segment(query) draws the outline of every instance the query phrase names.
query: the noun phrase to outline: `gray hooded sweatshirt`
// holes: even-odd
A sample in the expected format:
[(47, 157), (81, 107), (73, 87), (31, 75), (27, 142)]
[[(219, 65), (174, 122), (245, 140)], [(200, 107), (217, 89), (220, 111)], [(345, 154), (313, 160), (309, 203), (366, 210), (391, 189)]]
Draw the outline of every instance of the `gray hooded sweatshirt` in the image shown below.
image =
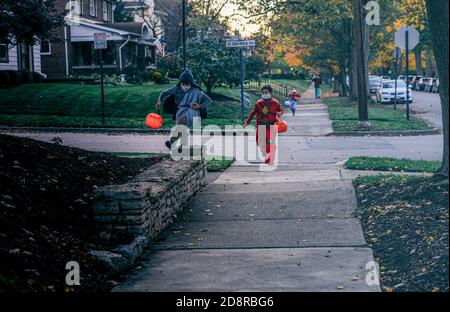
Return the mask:
[[(159, 98), (159, 102), (162, 103), (165, 97), (172, 95), (175, 95), (175, 102), (178, 108), (176, 116), (177, 123), (181, 116), (185, 116), (187, 121), (186, 127), (192, 127), (193, 123), (193, 118), (196, 117), (200, 118), (200, 111), (191, 108), (192, 104), (196, 103), (200, 105), (203, 110), (203, 108), (207, 109), (208, 106), (212, 101), (202, 90), (195, 82), (193, 75), (189, 70), (185, 70), (181, 75), (178, 84), (174, 87), (162, 92)], [(186, 92), (181, 88), (181, 82), (186, 82), (190, 83), (192, 87)]]

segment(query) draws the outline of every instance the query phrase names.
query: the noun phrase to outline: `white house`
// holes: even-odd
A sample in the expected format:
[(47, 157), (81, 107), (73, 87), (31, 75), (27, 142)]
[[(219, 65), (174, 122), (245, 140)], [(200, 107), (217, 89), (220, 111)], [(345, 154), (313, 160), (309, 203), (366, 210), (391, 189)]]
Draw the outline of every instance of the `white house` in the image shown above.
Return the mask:
[(31, 46), (23, 44), (13, 45), (0, 44), (0, 70), (23, 70), (36, 72), (41, 73), (41, 49), (40, 45)]

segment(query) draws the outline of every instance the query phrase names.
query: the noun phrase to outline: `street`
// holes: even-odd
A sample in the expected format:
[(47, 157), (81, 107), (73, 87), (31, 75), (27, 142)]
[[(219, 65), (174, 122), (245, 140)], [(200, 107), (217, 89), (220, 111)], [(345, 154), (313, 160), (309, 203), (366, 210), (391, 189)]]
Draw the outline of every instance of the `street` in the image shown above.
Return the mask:
[[(434, 127), (442, 131), (442, 117), (441, 102), (440, 97), (438, 93), (432, 93), (413, 91), (413, 102), (410, 107), (412, 114), (424, 120)], [(397, 109), (405, 111), (407, 106), (403, 104), (399, 104)], [(376, 100), (375, 96), (372, 96), (373, 100)], [(394, 105), (389, 105), (392, 107)]]

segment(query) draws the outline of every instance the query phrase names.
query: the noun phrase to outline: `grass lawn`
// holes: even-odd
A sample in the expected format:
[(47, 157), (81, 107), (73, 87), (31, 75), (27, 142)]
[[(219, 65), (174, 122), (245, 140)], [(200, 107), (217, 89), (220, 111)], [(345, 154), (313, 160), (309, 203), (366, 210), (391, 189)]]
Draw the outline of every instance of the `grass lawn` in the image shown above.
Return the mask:
[(355, 180), (354, 184), (358, 199), (358, 213), (360, 217), (366, 240), (373, 249), (376, 260), (379, 264), (381, 285), (383, 290), (389, 292), (439, 292), (449, 292), (449, 241), (448, 178), (439, 177), (379, 176), (377, 177), (360, 177)]
[(279, 79), (275, 79), (273, 80), (268, 80), (268, 83), (275, 83), (281, 85), (286, 85), (290, 87), (291, 88), (288, 89), (289, 93), (294, 86), (297, 90), (297, 92), (302, 93), (306, 91), (311, 83), (310, 81), (302, 80), (295, 80)]
[(235, 160), (231, 158), (214, 159), (206, 157), (206, 163), (207, 171), (210, 172), (221, 172), (225, 171), (228, 167), (232, 165)]
[[(226, 170), (235, 160), (232, 158), (227, 158), (217, 159), (217, 157), (209, 157), (207, 155), (205, 159), (206, 163), (206, 168), (208, 172), (222, 172)], [(113, 152), (109, 154), (120, 157), (139, 157), (158, 158), (169, 154), (149, 153), (144, 153), (122, 152)]]
[(441, 167), (441, 162), (437, 161), (422, 161), (403, 159), (399, 159), (380, 157), (353, 157), (348, 160), (345, 165), (345, 169), (356, 170), (388, 171), (401, 172), (417, 172), (432, 173), (437, 171)]
[[(40, 126), (73, 127), (103, 127), (101, 115), (101, 106), (99, 96), (101, 87), (94, 85), (85, 85), (78, 83), (45, 83), (41, 84), (30, 84), (8, 89), (0, 89), (0, 125), (9, 126)], [(145, 128), (145, 118), (148, 113), (156, 111), (154, 107), (160, 92), (173, 85), (131, 85), (129, 86), (105, 86), (106, 127), (127, 128)], [(204, 121), (202, 125), (209, 125), (213, 124), (218, 126), (242, 124), (240, 117), (239, 89), (219, 88), (214, 90), (212, 97), (213, 102), (209, 108), (209, 118)], [(170, 128), (174, 123), (168, 114), (164, 119), (164, 128)], [(252, 108), (245, 107), (246, 116)], [(256, 102), (256, 97), (252, 96), (252, 102)]]
[[(422, 130), (431, 129), (433, 128), (424, 121), (412, 116), (411, 117), (410, 121), (406, 121), (406, 112), (397, 111), (379, 104), (370, 104), (369, 109), (369, 119), (371, 126), (369, 130), (374, 131), (387, 131)], [(349, 98), (337, 97), (329, 97), (324, 99), (324, 103), (328, 106), (328, 110), (331, 118), (334, 131), (362, 131), (358, 127), (358, 110), (357, 103), (352, 103)]]
[[(271, 84), (274, 89), (274, 96), (280, 101), (284, 101), (285, 91), (287, 90), (283, 87), (287, 86), (288, 93), (290, 93), (293, 88), (296, 88), (298, 93), (304, 93), (308, 88), (311, 82), (303, 80), (297, 80), (275, 79), (266, 79), (268, 80), (263, 79), (259, 84), (254, 81), (247, 83), (246, 88), (253, 89), (251, 90), (256, 90), (258, 94), (260, 89), (266, 84)], [(276, 88), (278, 84), (279, 88)]]

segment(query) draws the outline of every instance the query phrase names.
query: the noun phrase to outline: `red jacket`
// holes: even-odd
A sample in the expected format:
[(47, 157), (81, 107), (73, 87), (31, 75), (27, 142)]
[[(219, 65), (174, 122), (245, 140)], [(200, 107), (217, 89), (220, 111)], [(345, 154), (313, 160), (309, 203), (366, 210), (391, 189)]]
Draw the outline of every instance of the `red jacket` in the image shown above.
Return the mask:
[(273, 98), (269, 100), (264, 100), (262, 99), (258, 100), (254, 108), (247, 119), (246, 124), (250, 123), (256, 114), (256, 120), (258, 126), (264, 124), (268, 125), (273, 124), (278, 121), (278, 116), (280, 116), (284, 113), (278, 100)]
[(287, 96), (290, 98), (294, 99), (298, 101), (301, 99), (301, 95), (298, 93), (291, 93)]

